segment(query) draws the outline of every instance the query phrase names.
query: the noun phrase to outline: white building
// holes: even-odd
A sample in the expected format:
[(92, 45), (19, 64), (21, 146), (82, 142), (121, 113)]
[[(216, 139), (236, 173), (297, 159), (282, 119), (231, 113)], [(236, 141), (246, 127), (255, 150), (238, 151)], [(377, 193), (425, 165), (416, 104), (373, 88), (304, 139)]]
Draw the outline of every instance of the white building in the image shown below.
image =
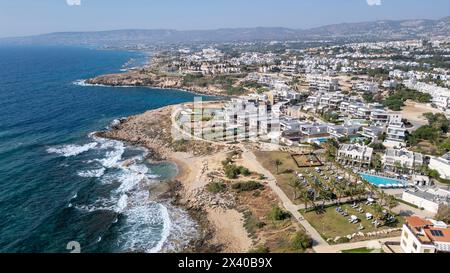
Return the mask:
[(369, 166), (371, 162), (373, 151), (373, 149), (369, 147), (357, 144), (342, 144), (339, 148), (337, 157), (340, 162), (347, 165)]
[(450, 154), (446, 154), (446, 155), (437, 158), (435, 157), (431, 157), (430, 161), (429, 166), (430, 169), (435, 170), (439, 172), (441, 178), (446, 179), (450, 179)]
[(397, 149), (387, 148), (383, 157), (382, 162), (387, 170), (394, 171), (398, 172), (403, 170), (409, 172), (414, 171), (412, 170), (419, 169), (423, 164), (423, 158), (422, 154), (409, 151), (405, 148), (401, 149)]
[(421, 189), (409, 190), (404, 191), (402, 195), (402, 200), (415, 205), (420, 208), (433, 213), (436, 214), (442, 205), (448, 205), (450, 200), (450, 192), (442, 189), (437, 189), (430, 188), (422, 190)]
[(385, 110), (379, 109), (373, 109), (370, 114), (370, 120), (371, 120), (373, 124), (379, 125), (383, 125), (387, 123), (389, 120), (390, 116)]
[(357, 91), (368, 93), (376, 93), (379, 91), (378, 84), (373, 82), (359, 82), (361, 83), (357, 83), (354, 87)]
[(334, 92), (339, 90), (339, 84), (338, 79), (330, 76), (318, 74), (309, 74), (305, 77), (309, 85), (310, 90), (314, 90), (324, 92)]
[(423, 253), (450, 252), (450, 228), (445, 223), (432, 220), (426, 220), (416, 216), (406, 217), (406, 221), (403, 226), (401, 240), (401, 248), (406, 253)]
[(406, 131), (407, 131), (402, 120), (402, 116), (397, 114), (394, 114), (389, 116), (389, 122), (386, 134), (386, 140), (383, 144), (387, 147), (393, 148), (398, 147), (403, 147), (405, 146), (406, 136)]
[(378, 141), (379, 137), (382, 135), (385, 130), (385, 128), (381, 126), (370, 126), (368, 127), (364, 127), (363, 126), (361, 135), (372, 139), (374, 141)]

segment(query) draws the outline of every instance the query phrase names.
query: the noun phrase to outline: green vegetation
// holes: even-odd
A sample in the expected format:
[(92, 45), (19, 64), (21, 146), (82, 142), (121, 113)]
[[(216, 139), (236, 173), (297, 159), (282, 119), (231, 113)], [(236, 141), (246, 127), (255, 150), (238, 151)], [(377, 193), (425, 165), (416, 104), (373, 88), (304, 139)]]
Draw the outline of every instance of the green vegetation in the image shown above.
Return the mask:
[(270, 249), (267, 247), (262, 245), (258, 245), (260, 246), (257, 246), (249, 251), (249, 253), (265, 254), (270, 253)]
[(254, 181), (250, 181), (248, 182), (242, 182), (234, 183), (232, 186), (233, 189), (238, 191), (239, 192), (246, 192), (258, 190), (264, 188), (264, 186), (258, 182)]
[[(387, 228), (400, 227), (403, 223), (403, 218), (396, 216), (396, 222), (377, 228), (372, 224), (372, 220), (367, 220), (365, 216), (367, 212), (371, 214), (382, 223), (384, 222), (383, 210), (386, 208), (376, 204), (371, 206), (360, 204), (360, 205), (364, 211), (364, 213), (360, 213), (349, 204), (345, 204), (340, 206), (344, 211), (347, 210), (349, 215), (356, 215), (361, 221), (357, 224), (352, 224), (348, 222), (348, 217), (343, 216), (336, 211), (336, 206), (329, 206), (324, 208), (320, 212), (314, 211), (308, 211), (302, 210), (301, 213), (310, 224), (326, 239), (331, 238), (333, 239), (337, 237), (345, 238), (347, 235), (359, 232), (358, 228), (361, 224), (364, 228), (364, 233), (382, 230)], [(336, 242), (339, 243), (346, 243), (344, 242)], [(348, 242), (347, 238), (346, 242)]]
[(226, 185), (222, 182), (214, 182), (207, 185), (207, 190), (212, 193), (216, 194), (222, 192), (226, 190)]
[(342, 253), (383, 253), (385, 252), (381, 249), (377, 249), (363, 248), (357, 248), (355, 249), (343, 250)]
[(245, 89), (241, 87), (237, 87), (231, 86), (227, 88), (226, 87), (226, 91), (227, 95), (234, 96), (241, 95), (245, 93)]
[(436, 151), (435, 153), (440, 155), (445, 153), (450, 150), (450, 139), (445, 136), (449, 131), (450, 122), (443, 113), (434, 114), (430, 113), (425, 113), (424, 115), (428, 121), (429, 124), (421, 127), (408, 136), (408, 142), (412, 147), (417, 146), (421, 142), (425, 141), (431, 144), (433, 149), (431, 149)]
[(278, 206), (274, 206), (270, 212), (269, 211), (268, 219), (274, 221), (283, 221), (290, 218), (291, 216), (292, 215), (288, 212), (284, 211)]
[(299, 231), (295, 233), (292, 239), (291, 244), (292, 249), (297, 250), (305, 250), (313, 246), (313, 242), (312, 238), (303, 231)]
[(241, 95), (246, 93), (246, 89), (242, 86), (235, 86), (240, 79), (241, 79), (243, 75), (228, 75), (210, 76), (196, 75), (192, 74), (188, 74), (183, 77), (183, 85), (188, 87), (193, 86), (197, 86), (205, 88), (211, 85), (217, 86), (225, 90), (228, 95)]
[(229, 164), (224, 166), (224, 169), (226, 177), (230, 179), (234, 179), (238, 178), (239, 175), (249, 176), (251, 174), (249, 170), (246, 168), (242, 166), (237, 166), (233, 164)]
[(179, 140), (172, 142), (172, 146), (171, 144), (172, 149), (176, 152), (187, 152), (187, 146), (189, 143), (189, 141), (187, 140), (181, 139), (183, 140)]
[(336, 124), (339, 123), (339, 114), (335, 112), (331, 111), (330, 111), (323, 113), (321, 116), (322, 119), (328, 122)]
[(402, 107), (404, 106), (404, 102), (406, 102), (406, 100), (412, 100), (421, 103), (428, 103), (430, 102), (432, 98), (430, 94), (424, 93), (406, 88), (403, 86), (398, 86), (394, 94), (391, 95), (383, 101), (383, 104), (391, 110), (396, 111), (401, 111)]
[(250, 176), (251, 174), (251, 172), (246, 168), (242, 166), (238, 166), (234, 164), (230, 156), (226, 160), (222, 161), (222, 164), (224, 168), (225, 176), (230, 179), (234, 179), (238, 178), (239, 175)]
[(369, 147), (374, 149), (375, 152), (383, 152), (387, 149), (386, 148), (382, 143), (373, 143), (369, 145)]
[(248, 233), (251, 237), (255, 237), (256, 233), (257, 230), (262, 228), (267, 225), (265, 224), (267, 223), (262, 222), (249, 211), (245, 211), (244, 214), (244, 227)]
[(326, 143), (324, 144), (326, 152), (325, 151), (325, 155), (328, 161), (334, 161), (336, 157), (337, 152), (339, 147), (339, 144), (335, 139), (331, 138), (332, 139), (328, 139)]
[(279, 159), (277, 159), (274, 161), (275, 167), (276, 165), (277, 174), (279, 174), (279, 167), (283, 165), (283, 161)]
[(389, 75), (389, 70), (381, 68), (376, 68), (374, 69), (367, 69), (366, 73), (364, 73), (370, 76), (370, 77), (379, 78), (388, 77)]

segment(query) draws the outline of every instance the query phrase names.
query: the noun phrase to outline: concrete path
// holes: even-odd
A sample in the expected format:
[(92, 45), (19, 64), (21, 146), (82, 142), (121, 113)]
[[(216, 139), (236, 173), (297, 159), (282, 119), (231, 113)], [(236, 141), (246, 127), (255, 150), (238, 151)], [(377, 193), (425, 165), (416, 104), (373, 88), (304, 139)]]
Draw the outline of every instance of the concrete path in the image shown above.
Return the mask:
[(386, 238), (367, 241), (365, 241), (350, 243), (335, 245), (321, 246), (317, 246), (315, 249), (316, 252), (323, 253), (340, 253), (344, 250), (348, 250), (362, 248), (375, 248), (373, 253), (376, 253), (377, 249), (381, 249), (382, 248), (382, 244), (386, 242), (400, 242), (400, 237), (393, 237), (391, 238)]
[(269, 180), (268, 185), (279, 198), (281, 201), (285, 209), (289, 211), (305, 229), (308, 234), (310, 235), (314, 242), (313, 249), (317, 252), (316, 248), (321, 247), (325, 249), (329, 245), (321, 236), (299, 212), (299, 206), (292, 203), (292, 202), (282, 190), (276, 183), (275, 177), (258, 162), (256, 156), (250, 151), (244, 151), (242, 157), (250, 161), (254, 162), (253, 170), (264, 175)]

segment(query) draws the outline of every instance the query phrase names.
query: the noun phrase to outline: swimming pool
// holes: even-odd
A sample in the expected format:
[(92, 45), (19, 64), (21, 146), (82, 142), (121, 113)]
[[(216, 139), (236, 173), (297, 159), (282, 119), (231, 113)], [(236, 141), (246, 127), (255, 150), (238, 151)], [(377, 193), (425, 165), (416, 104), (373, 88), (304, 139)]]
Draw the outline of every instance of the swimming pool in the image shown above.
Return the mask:
[(387, 187), (391, 186), (396, 187), (402, 186), (401, 187), (408, 185), (408, 181), (390, 178), (372, 175), (361, 173), (361, 177), (368, 182), (376, 186), (381, 187)]
[(314, 142), (318, 144), (324, 143), (328, 141), (329, 138), (313, 138), (315, 139), (310, 139), (309, 141), (310, 143), (314, 143)]

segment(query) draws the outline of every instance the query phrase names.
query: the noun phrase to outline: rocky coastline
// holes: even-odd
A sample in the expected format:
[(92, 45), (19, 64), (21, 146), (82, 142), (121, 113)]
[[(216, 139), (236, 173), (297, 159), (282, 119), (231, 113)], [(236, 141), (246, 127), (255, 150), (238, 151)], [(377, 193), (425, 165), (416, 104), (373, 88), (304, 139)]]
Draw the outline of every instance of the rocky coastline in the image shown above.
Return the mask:
[[(98, 137), (122, 141), (129, 144), (144, 147), (150, 151), (147, 160), (154, 162), (168, 161), (176, 163), (176, 155), (171, 146), (172, 140), (170, 128), (171, 124), (170, 114), (173, 106), (169, 106), (162, 108), (148, 111), (142, 114), (125, 118), (105, 131), (94, 134)], [(169, 181), (167, 186), (157, 198), (159, 200), (169, 201), (172, 205), (180, 207), (186, 210), (197, 223), (199, 227), (199, 237), (188, 244), (188, 247), (182, 252), (193, 253), (215, 253), (223, 251), (223, 245), (217, 242), (215, 238), (215, 229), (206, 216), (205, 204), (198, 202), (197, 194), (193, 194), (186, 189), (185, 185), (186, 181), (180, 182), (182, 176), (191, 171), (177, 163), (180, 172), (174, 181)], [(195, 143), (187, 144), (187, 150), (194, 149)]]
[(224, 90), (212, 85), (205, 86), (191, 85), (184, 85), (183, 77), (179, 76), (159, 75), (146, 71), (145, 72), (138, 70), (134, 70), (123, 73), (111, 74), (103, 75), (85, 80), (84, 84), (117, 87), (144, 87), (166, 89), (173, 89), (190, 92), (203, 95), (214, 96), (229, 97)]

